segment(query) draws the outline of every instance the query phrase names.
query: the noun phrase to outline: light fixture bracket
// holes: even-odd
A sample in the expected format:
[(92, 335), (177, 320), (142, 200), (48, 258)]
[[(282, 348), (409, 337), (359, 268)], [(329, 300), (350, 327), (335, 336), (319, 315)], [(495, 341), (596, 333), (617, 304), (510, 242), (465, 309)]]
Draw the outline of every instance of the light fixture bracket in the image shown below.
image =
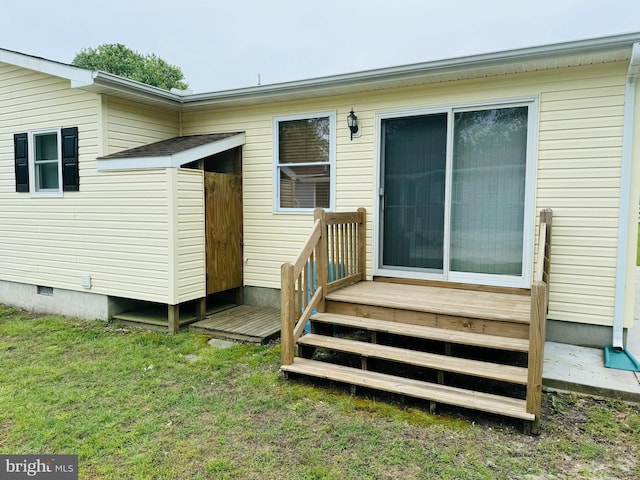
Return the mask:
[(358, 119), (354, 112), (353, 107), (347, 117), (347, 121), (348, 127), (350, 131), (350, 139), (353, 140), (354, 134), (358, 133), (360, 128), (359, 127)]

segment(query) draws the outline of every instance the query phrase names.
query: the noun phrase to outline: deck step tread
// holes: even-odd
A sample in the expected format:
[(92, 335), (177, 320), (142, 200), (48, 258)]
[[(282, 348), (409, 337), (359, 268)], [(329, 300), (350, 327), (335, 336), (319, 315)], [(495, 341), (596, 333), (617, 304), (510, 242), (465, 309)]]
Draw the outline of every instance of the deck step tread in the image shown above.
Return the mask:
[(531, 296), (517, 294), (477, 291), (461, 289), (366, 281), (342, 288), (328, 294), (326, 299), (332, 301), (368, 305), (454, 316), (528, 324), (530, 320)]
[(394, 376), (386, 374), (296, 357), (291, 365), (282, 365), (281, 371), (312, 376), (364, 387), (375, 389), (448, 404), (531, 421), (535, 420), (535, 416), (526, 411), (526, 401), (518, 399), (464, 389)]
[(363, 357), (374, 358), (394, 361), (421, 367), (491, 379), (523, 385), (527, 384), (527, 368), (444, 355), (425, 352), (341, 338), (314, 334), (303, 335), (298, 341), (299, 344), (325, 348), (357, 354)]
[(529, 352), (529, 339), (523, 339), (470, 332), (444, 329), (377, 319), (330, 313), (316, 313), (311, 317), (312, 321), (332, 324), (360, 329), (394, 334), (465, 345), (483, 347), (516, 352)]

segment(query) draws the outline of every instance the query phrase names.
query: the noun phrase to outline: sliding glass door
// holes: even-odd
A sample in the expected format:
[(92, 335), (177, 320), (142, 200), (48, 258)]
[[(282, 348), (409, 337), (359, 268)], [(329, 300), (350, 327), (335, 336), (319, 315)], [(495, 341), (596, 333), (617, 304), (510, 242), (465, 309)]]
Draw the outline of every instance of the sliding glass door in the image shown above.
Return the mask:
[(427, 114), (381, 118), (381, 150), (378, 255), (378, 274), (385, 275), (479, 283), (513, 285), (528, 281), (527, 228), (527, 169), (530, 105), (518, 105), (495, 108), (471, 109), (455, 109)]
[(423, 269), (442, 273), (444, 262), (444, 250), (443, 246), (445, 203), (447, 114), (437, 114), (385, 120), (382, 125), (383, 149), (384, 190), (382, 207), (384, 248), (382, 257), (384, 265), (390, 265), (403, 269)]

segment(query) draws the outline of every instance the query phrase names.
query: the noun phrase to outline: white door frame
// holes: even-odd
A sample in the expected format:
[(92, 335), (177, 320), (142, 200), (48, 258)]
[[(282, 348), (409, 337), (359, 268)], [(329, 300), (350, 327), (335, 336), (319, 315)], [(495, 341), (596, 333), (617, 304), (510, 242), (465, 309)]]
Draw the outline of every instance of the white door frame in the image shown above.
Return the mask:
[[(373, 275), (380, 276), (430, 280), (434, 280), (485, 285), (529, 288), (531, 284), (532, 275), (535, 217), (535, 194), (537, 161), (538, 113), (538, 97), (519, 97), (481, 102), (472, 102), (420, 108), (383, 111), (376, 113), (376, 157), (374, 191), (373, 262)], [(492, 108), (505, 108), (525, 105), (528, 109), (524, 210), (522, 276), (497, 275), (449, 271), (449, 262), (450, 202), (452, 175), (452, 158), (453, 114), (458, 111), (482, 110)], [(444, 243), (444, 268), (442, 272), (430, 272), (426, 269), (414, 268), (390, 268), (382, 266), (382, 232), (381, 195), (383, 166), (382, 149), (382, 121), (386, 119), (427, 115), (440, 113), (448, 113), (445, 202)]]

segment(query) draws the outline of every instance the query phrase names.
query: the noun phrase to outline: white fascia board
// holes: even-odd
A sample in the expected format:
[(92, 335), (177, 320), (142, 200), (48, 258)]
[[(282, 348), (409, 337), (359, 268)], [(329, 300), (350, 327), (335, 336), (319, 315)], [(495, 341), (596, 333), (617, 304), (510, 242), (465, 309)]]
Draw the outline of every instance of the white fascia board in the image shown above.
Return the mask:
[(171, 156), (171, 166), (177, 168), (190, 162), (226, 151), (245, 144), (245, 133), (240, 133), (214, 142), (189, 149)]
[(97, 171), (134, 170), (170, 168), (177, 168), (194, 161), (244, 145), (245, 141), (245, 133), (240, 133), (221, 140), (215, 141), (208, 144), (199, 146), (171, 155), (151, 157), (134, 157), (107, 159), (97, 159)]
[(109, 159), (97, 159), (97, 171), (112, 171), (137, 170), (158, 169), (171, 167), (171, 156), (164, 156), (160, 157), (137, 157)]
[(37, 57), (8, 50), (0, 49), (0, 62), (9, 64), (35, 71), (70, 80), (72, 88), (76, 88), (89, 86), (93, 84), (93, 71), (91, 70)]
[(323, 91), (353, 85), (377, 84), (398, 79), (424, 78), (468, 71), (499, 69), (505, 65), (514, 64), (523, 65), (530, 62), (569, 56), (580, 56), (626, 48), (631, 49), (633, 43), (640, 40), (640, 32), (634, 33), (532, 47), (425, 62), (308, 79), (213, 92), (184, 95), (181, 102), (186, 106), (230, 103), (240, 100), (247, 101), (270, 98), (276, 99), (284, 95), (302, 92)]
[(153, 98), (157, 100), (161, 100), (166, 103), (175, 105), (179, 105), (184, 97), (188, 96), (188, 94), (181, 94), (166, 90), (153, 86), (105, 72), (101, 71), (92, 71), (93, 84), (97, 86), (101, 86), (106, 88), (128, 93), (134, 95)]

